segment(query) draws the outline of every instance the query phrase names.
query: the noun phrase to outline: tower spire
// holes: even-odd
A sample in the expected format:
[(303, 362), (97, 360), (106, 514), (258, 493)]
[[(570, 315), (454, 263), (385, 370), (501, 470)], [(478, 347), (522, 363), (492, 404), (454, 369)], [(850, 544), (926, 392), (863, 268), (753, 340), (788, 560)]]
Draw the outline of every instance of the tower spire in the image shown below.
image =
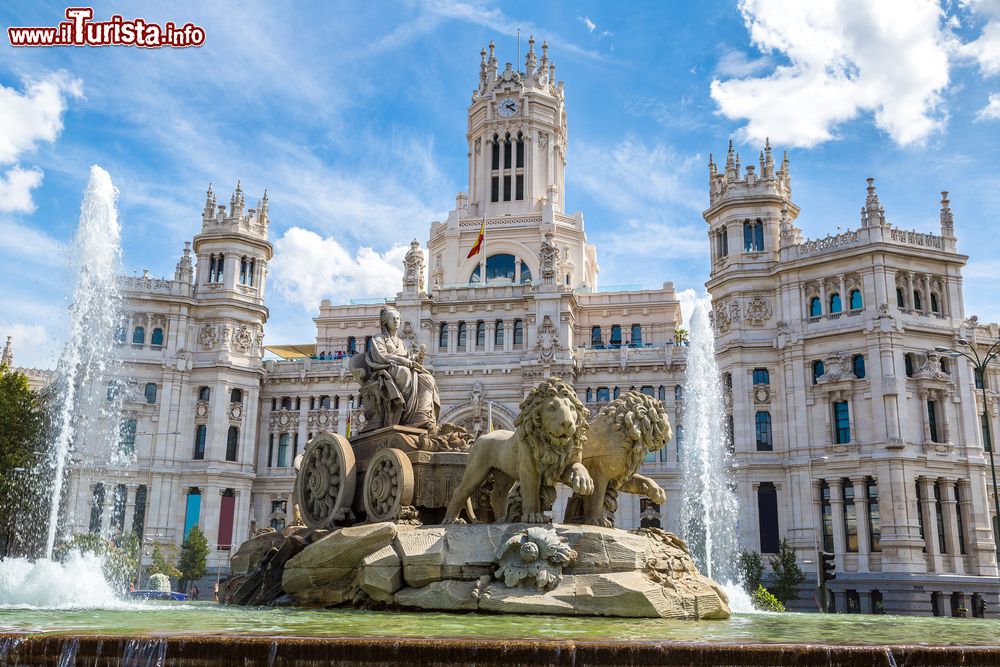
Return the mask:
[(771, 146), (770, 147), (769, 138), (765, 138), (765, 142), (763, 168), (762, 174), (765, 179), (770, 179), (774, 177), (774, 163)]
[(6, 343), (0, 356), (0, 366), (6, 366), (8, 369), (12, 367), (14, 362), (12, 344), (12, 336), (8, 335), (6, 339)]
[(948, 191), (941, 191), (941, 198), (940, 221), (941, 234), (943, 237), (951, 239), (955, 238), (954, 231), (954, 220), (952, 211), (950, 207), (950, 201), (948, 197)]
[(525, 76), (530, 79), (533, 75), (535, 71), (537, 62), (534, 47), (535, 41), (533, 35), (529, 35), (528, 45), (529, 46), (525, 61)]
[(872, 176), (866, 179), (867, 185), (867, 192), (865, 205), (862, 209), (861, 214), (861, 219), (862, 227), (873, 227), (885, 225), (884, 207), (881, 206), (879, 199), (876, 193), (875, 180)]

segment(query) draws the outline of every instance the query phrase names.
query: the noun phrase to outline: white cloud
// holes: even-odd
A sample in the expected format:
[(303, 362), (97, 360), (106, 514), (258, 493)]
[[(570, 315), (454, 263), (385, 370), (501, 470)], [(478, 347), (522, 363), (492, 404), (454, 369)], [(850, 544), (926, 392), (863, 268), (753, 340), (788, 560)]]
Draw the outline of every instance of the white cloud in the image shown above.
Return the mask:
[(353, 255), (334, 238), (322, 237), (315, 232), (293, 226), (279, 239), (275, 241), (275, 255), (270, 265), (276, 288), (285, 298), (312, 311), (318, 307), (322, 299), (328, 298), (337, 303), (347, 303), (349, 299), (392, 296), (402, 288), (402, 262), (409, 246), (395, 245), (382, 254), (369, 247), (361, 247)]
[(993, 120), (1000, 119), (1000, 93), (989, 94), (988, 104), (979, 111), (977, 115), (977, 120)]
[(31, 191), (41, 183), (43, 175), (41, 170), (36, 168), (26, 169), (16, 165), (4, 173), (0, 174), (0, 212), (24, 212), (29, 213), (33, 211), (35, 207), (32, 198)]
[(14, 366), (24, 368), (53, 368), (55, 360), (55, 346), (46, 329), (43, 325), (9, 321), (0, 321), (0, 348), (6, 343), (6, 337), (11, 335), (14, 358)]
[(36, 229), (10, 221), (0, 220), (0, 250), (9, 251), (0, 254), (0, 259), (22, 262), (29, 260), (52, 262), (54, 258), (62, 256), (66, 248), (55, 239)]
[(593, 33), (597, 26), (589, 17), (585, 16), (581, 16), (577, 19), (582, 22), (590, 33)]
[[(23, 154), (33, 151), (40, 142), (55, 142), (63, 128), (63, 115), (66, 109), (68, 97), (82, 97), (82, 82), (63, 71), (57, 71), (37, 80), (25, 80), (23, 93), (0, 84), (0, 165), (15, 164)], [(16, 164), (4, 173), (0, 173), (0, 212), (32, 212), (34, 208), (31, 191), (41, 183), (43, 171), (33, 168), (23, 168)]]
[(711, 93), (723, 117), (748, 121), (741, 131), (741, 139), (760, 143), (766, 136), (783, 144), (809, 147), (832, 139), (837, 125), (871, 112), (875, 124), (901, 146), (921, 142), (944, 125), (941, 93), (949, 83), (950, 33), (942, 28), (944, 14), (935, 0), (833, 0), (819, 4), (792, 0), (741, 0), (739, 5), (753, 45), (765, 53), (779, 52), (789, 61), (763, 77), (712, 80)]
[(739, 78), (750, 76), (758, 73), (772, 65), (772, 59), (766, 55), (751, 60), (743, 51), (732, 49), (726, 49), (716, 65), (715, 71), (719, 76)]
[(712, 308), (710, 295), (704, 290), (699, 292), (692, 288), (688, 288), (677, 292), (676, 295), (681, 307), (683, 322), (682, 327), (688, 329), (692, 314), (696, 304), (701, 303), (707, 311), (711, 311)]

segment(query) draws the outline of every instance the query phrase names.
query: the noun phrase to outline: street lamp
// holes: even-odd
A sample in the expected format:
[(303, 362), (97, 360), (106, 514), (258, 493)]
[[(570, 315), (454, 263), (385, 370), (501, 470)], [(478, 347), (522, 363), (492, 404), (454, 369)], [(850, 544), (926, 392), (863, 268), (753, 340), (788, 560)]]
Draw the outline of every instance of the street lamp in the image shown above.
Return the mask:
[(978, 350), (965, 339), (960, 338), (956, 341), (961, 345), (969, 348), (971, 354), (963, 352), (942, 346), (935, 346), (935, 351), (954, 357), (962, 356), (969, 360), (979, 377), (984, 415), (984, 435), (989, 443), (989, 459), (993, 489), (993, 498), (995, 513), (992, 523), (998, 565), (1000, 562), (1000, 495), (998, 491), (996, 470), (994, 456), (994, 440), (992, 436), (986, 391), (986, 369), (989, 363), (997, 358), (1000, 353), (1000, 339), (993, 343), (984, 355), (980, 356)]

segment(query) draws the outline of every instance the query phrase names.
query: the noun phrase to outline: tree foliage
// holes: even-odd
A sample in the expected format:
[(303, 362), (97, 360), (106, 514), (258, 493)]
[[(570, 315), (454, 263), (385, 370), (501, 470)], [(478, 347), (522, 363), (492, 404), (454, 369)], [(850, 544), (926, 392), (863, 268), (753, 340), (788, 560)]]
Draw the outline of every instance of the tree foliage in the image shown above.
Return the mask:
[(796, 562), (795, 551), (783, 537), (779, 545), (779, 553), (769, 556), (769, 560), (774, 576), (774, 583), (771, 588), (774, 596), (784, 604), (797, 597), (797, 587), (805, 581), (805, 575)]
[(30, 389), (27, 375), (0, 364), (0, 471), (5, 475), (15, 468), (27, 468), (35, 463), (35, 455), (45, 421), (45, 416), (42, 403), (37, 394)]
[(160, 574), (177, 579), (181, 578), (182, 574), (178, 568), (172, 565), (164, 554), (160, 544), (155, 544), (152, 552), (151, 559), (152, 562), (147, 571), (150, 576)]
[(755, 609), (759, 611), (782, 612), (786, 611), (785, 606), (760, 583), (757, 587), (751, 594), (751, 601)]
[(205, 575), (207, 571), (207, 560), (209, 552), (208, 542), (198, 525), (193, 525), (181, 547), (180, 555), (178, 560), (177, 567), (181, 574), (181, 589), (186, 591), (188, 583), (196, 581)]
[(753, 595), (761, 585), (763, 577), (764, 569), (763, 560), (759, 552), (753, 551), (741, 550), (738, 556), (737, 571), (740, 583), (748, 595)]

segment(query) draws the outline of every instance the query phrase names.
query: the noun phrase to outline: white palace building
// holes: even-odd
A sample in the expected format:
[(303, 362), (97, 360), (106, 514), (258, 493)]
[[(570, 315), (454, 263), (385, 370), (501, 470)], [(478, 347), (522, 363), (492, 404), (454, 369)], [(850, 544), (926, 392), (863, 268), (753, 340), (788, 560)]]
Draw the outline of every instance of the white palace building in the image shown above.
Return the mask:
[[(740, 539), (745, 548), (769, 554), (787, 537), (806, 572), (816, 572), (817, 548), (835, 553), (837, 576), (831, 587), (840, 612), (950, 615), (960, 607), (997, 615), (1000, 589), (990, 510), (987, 424), (996, 431), (998, 375), (987, 375), (990, 405), (985, 416), (969, 364), (934, 353), (934, 347), (991, 343), (999, 332), (964, 315), (960, 255), (948, 200), (942, 198), (940, 234), (916, 233), (889, 224), (871, 181), (858, 229), (814, 241), (800, 238), (787, 156), (776, 166), (768, 145), (757, 164), (741, 166), (731, 147), (725, 165), (710, 164), (707, 228), (712, 267), (709, 283), (737, 467)], [(565, 93), (543, 44), (539, 58), (532, 41), (522, 70), (499, 66), (492, 45), (484, 52), (467, 119), (469, 185), (445, 220), (431, 223), (427, 243), (412, 242), (399, 292), (389, 299), (403, 315), (400, 336), (423, 348), (440, 390), (442, 419), (470, 429), (511, 428), (520, 400), (539, 380), (554, 375), (572, 382), (591, 410), (633, 388), (663, 400), (677, 435), (644, 470), (668, 491), (665, 508), (623, 494), (616, 519), (617, 526), (659, 525), (679, 531), (678, 459), (683, 456), (686, 347), (676, 333), (682, 326), (680, 307), (671, 282), (656, 289), (599, 288), (598, 249), (588, 243), (583, 215), (563, 210), (568, 138)], [(226, 207), (209, 188), (199, 231), (182, 255), (173, 278), (125, 278), (127, 319), (118, 341), (128, 360), (123, 387), (109, 387), (109, 397), (124, 401), (119, 452), (134, 461), (125, 469), (79, 452), (71, 474), (72, 531), (135, 531), (150, 540), (179, 545), (190, 526), (200, 524), (216, 554), (209, 565), (225, 568), (230, 551), (258, 529), (292, 522), (293, 461), (316, 432), (346, 429), (359, 418), (349, 360), (377, 332), (381, 301), (319, 305), (314, 343), (268, 347), (279, 359), (263, 360), (267, 264), (271, 258), (267, 196), (251, 209), (239, 184)], [(815, 608), (812, 580), (802, 588), (801, 609)], [(468, 257), (483, 229), (484, 251)]]

